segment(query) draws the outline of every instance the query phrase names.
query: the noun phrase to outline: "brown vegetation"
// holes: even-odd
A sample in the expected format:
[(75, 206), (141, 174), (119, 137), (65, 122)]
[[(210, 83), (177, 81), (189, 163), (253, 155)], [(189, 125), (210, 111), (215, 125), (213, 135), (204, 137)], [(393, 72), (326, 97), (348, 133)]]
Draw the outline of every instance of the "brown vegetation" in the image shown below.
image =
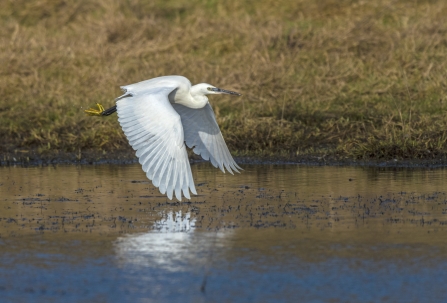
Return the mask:
[(241, 98), (219, 96), (210, 98), (228, 145), (236, 154), (296, 156), (306, 154), (328, 154), (354, 158), (438, 158), (447, 155), (446, 79), (447, 29), (447, 2), (440, 0), (381, 0), (377, 1), (347, 0), (250, 1), (178, 0), (167, 1), (69, 0), (0, 0), (0, 124), (1, 152), (37, 150), (41, 154), (51, 151), (76, 152), (86, 150), (108, 151), (129, 150), (127, 142), (114, 116), (103, 118), (86, 117), (82, 110), (98, 102), (107, 107), (114, 104), (114, 98), (120, 94), (119, 86), (163, 75), (179, 74), (188, 77), (193, 83), (206, 82), (243, 93)]

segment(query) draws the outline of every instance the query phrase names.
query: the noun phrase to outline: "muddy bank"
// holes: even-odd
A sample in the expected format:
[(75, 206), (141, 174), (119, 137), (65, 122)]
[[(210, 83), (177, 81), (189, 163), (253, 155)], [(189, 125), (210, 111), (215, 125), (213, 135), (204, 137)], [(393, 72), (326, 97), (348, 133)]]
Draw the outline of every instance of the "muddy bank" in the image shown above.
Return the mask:
[(446, 230), (445, 207), (446, 201), (445, 182), (446, 170), (404, 170), (394, 171), (355, 167), (272, 165), (246, 165), (243, 174), (234, 176), (221, 173), (208, 164), (202, 163), (192, 167), (196, 182), (198, 195), (187, 201), (168, 200), (146, 178), (139, 165), (102, 165), (30, 167), (1, 167), (0, 172), (0, 192), (2, 211), (0, 218), (0, 237), (48, 232), (52, 233), (83, 232), (105, 234), (142, 232), (152, 230), (165, 232), (197, 230), (208, 231), (247, 228), (282, 228), (289, 229), (346, 230), (368, 226), (374, 230), (386, 226), (390, 228), (416, 227), (423, 225), (437, 231)]
[[(82, 150), (75, 152), (63, 152), (55, 150), (40, 152), (36, 150), (32, 150), (10, 149), (6, 152), (0, 153), (0, 166), (8, 166), (12, 165), (25, 166), (51, 165), (60, 164), (90, 165), (97, 164), (129, 164), (138, 162), (134, 152), (130, 147), (125, 149), (117, 150), (111, 152), (94, 150)], [(311, 154), (307, 155), (292, 155), (286, 156), (282, 155), (270, 156), (248, 155), (235, 157), (238, 164), (290, 164), (340, 166), (390, 167), (427, 168), (447, 167), (447, 156), (443, 155), (428, 159), (351, 159), (343, 156), (333, 155), (326, 155)], [(196, 163), (203, 162), (202, 158), (189, 151), (190, 163)]]

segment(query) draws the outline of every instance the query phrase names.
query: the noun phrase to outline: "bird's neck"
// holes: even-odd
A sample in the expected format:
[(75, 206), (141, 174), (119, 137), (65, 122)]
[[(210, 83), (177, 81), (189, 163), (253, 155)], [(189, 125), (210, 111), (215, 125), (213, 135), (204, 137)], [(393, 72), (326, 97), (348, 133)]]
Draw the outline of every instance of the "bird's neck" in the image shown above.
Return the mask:
[(199, 109), (197, 108), (203, 108), (208, 102), (208, 98), (204, 95), (200, 94), (194, 95), (191, 94), (191, 97), (193, 101), (192, 104), (193, 105), (188, 107)]
[(187, 107), (196, 109), (203, 108), (208, 102), (208, 98), (202, 93), (199, 92), (195, 90), (193, 85), (190, 90), (186, 91), (178, 91), (174, 98), (175, 102), (176, 103), (181, 104)]

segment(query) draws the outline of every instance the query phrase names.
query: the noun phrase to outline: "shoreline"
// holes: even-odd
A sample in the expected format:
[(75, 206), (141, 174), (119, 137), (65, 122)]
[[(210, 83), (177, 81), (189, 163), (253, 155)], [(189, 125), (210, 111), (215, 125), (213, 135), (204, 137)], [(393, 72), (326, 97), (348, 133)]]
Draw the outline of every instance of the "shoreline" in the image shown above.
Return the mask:
[[(233, 156), (237, 163), (241, 165), (264, 165), (268, 164), (273, 165), (296, 165), (319, 166), (347, 166), (397, 168), (440, 168), (447, 167), (447, 159), (445, 156), (429, 159), (350, 159), (342, 156), (309, 154), (310, 155), (286, 156), (279, 155), (265, 156), (255, 155)], [(44, 154), (41, 154), (35, 151), (22, 151), (8, 152), (0, 154), (0, 166), (21, 166), (26, 167), (56, 165), (100, 165), (107, 164), (122, 165), (139, 163), (132, 149), (112, 152), (96, 151), (67, 152), (55, 151), (50, 151)], [(194, 154), (190, 151), (189, 156), (191, 164), (209, 162)]]

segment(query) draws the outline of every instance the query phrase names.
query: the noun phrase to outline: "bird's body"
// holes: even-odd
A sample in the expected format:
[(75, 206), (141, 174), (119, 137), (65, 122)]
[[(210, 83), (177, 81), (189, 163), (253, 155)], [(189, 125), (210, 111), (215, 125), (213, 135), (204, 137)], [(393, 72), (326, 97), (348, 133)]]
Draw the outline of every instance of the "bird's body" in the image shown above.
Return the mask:
[(202, 94), (197, 94), (197, 86), (192, 86), (190, 81), (186, 78), (182, 76), (165, 76), (163, 77), (159, 77), (129, 85), (123, 86), (120, 88), (127, 93), (121, 97), (128, 95), (126, 94), (129, 93), (135, 95), (145, 93), (150, 89), (164, 87), (169, 88), (174, 87), (173, 91), (168, 96), (169, 102), (172, 103), (181, 104), (190, 108), (203, 108), (208, 102), (208, 98)]
[(116, 99), (116, 106), (106, 110), (98, 104), (99, 111), (90, 109), (85, 112), (94, 115), (109, 115), (116, 110), (118, 114), (118, 120), (130, 144), (135, 150), (140, 163), (147, 176), (162, 194), (166, 194), (171, 200), (174, 192), (177, 199), (181, 201), (182, 191), (185, 198), (190, 198), (189, 191), (197, 195), (186, 150), (186, 145), (200, 156), (225, 172), (225, 169), (231, 173), (240, 169), (232, 157), (225, 143), (206, 94), (240, 94), (220, 89), (209, 84), (203, 83), (192, 86), (187, 78), (180, 76), (164, 76), (120, 87), (125, 93)]

